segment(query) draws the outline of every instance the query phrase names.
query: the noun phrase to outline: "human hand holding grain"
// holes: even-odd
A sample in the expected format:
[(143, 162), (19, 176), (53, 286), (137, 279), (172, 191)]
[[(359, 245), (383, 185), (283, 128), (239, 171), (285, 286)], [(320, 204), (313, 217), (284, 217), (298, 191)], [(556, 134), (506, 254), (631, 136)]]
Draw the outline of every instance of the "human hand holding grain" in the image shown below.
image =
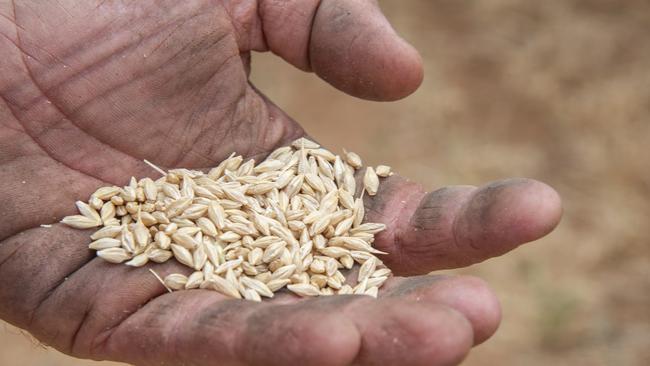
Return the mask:
[(418, 88), (423, 72), (417, 51), (397, 37), (372, 1), (337, 0), (305, 1), (234, 1), (137, 2), (127, 5), (120, 2), (0, 2), (0, 145), (2, 221), (0, 228), (0, 317), (34, 334), (41, 341), (76, 357), (116, 360), (138, 364), (300, 365), (397, 364), (445, 365), (458, 363), (473, 345), (486, 340), (497, 328), (501, 316), (496, 298), (480, 279), (424, 275), (432, 270), (471, 265), (547, 234), (557, 223), (562, 212), (557, 194), (543, 183), (521, 179), (500, 181), (478, 188), (466, 186), (447, 187), (427, 193), (420, 186), (395, 175), (382, 179), (377, 195), (364, 197), (367, 221), (387, 224), (387, 230), (377, 235), (374, 247), (390, 254), (382, 258), (398, 277), (391, 277), (375, 299), (365, 296), (334, 296), (303, 300), (286, 293), (260, 303), (228, 299), (212, 291), (196, 290), (168, 293), (147, 270), (153, 268), (162, 275), (186, 270), (174, 261), (138, 268), (107, 264), (88, 249), (88, 232), (73, 230), (61, 224), (39, 227), (74, 213), (74, 200), (84, 200), (101, 185), (124, 186), (130, 177), (156, 176), (156, 172), (142, 162), (145, 158), (166, 169), (177, 167), (200, 169), (213, 167), (234, 151), (257, 160), (306, 132), (249, 83), (250, 51), (271, 51), (302, 70), (311, 71), (335, 87), (354, 96), (376, 100), (397, 100)]

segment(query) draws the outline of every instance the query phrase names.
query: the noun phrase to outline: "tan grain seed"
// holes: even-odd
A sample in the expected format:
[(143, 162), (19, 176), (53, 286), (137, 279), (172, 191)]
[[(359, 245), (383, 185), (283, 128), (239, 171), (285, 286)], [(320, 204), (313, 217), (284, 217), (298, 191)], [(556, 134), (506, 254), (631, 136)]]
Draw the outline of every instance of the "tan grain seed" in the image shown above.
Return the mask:
[(354, 259), (349, 255), (345, 255), (339, 258), (339, 262), (347, 269), (351, 269), (353, 267), (354, 263)]
[(226, 226), (226, 214), (223, 207), (217, 202), (213, 201), (208, 207), (207, 213), (209, 218), (219, 230), (224, 230)]
[(372, 277), (368, 279), (367, 286), (370, 287), (379, 287), (383, 285), (384, 283), (388, 278), (388, 276), (382, 276), (378, 277)]
[(181, 217), (186, 219), (195, 220), (201, 217), (206, 213), (208, 208), (206, 205), (198, 204), (192, 204), (186, 208), (183, 212)]
[(114, 186), (109, 186), (105, 187), (101, 187), (91, 195), (105, 201), (108, 200), (115, 195), (119, 194), (121, 191), (120, 187)]
[(241, 267), (244, 273), (249, 276), (254, 276), (258, 274), (259, 274), (259, 272), (255, 266), (246, 261), (244, 261), (243, 263), (242, 261)]
[(337, 156), (328, 150), (323, 148), (317, 148), (315, 149), (309, 149), (308, 152), (311, 155), (317, 158), (319, 157), (326, 160), (327, 161), (334, 161), (336, 157)]
[(361, 159), (359, 155), (353, 152), (349, 152), (344, 149), (344, 153), (345, 161), (351, 166), (356, 169), (359, 169), (363, 164)]
[(164, 183), (161, 187), (161, 190), (164, 195), (174, 200), (180, 199), (181, 198), (181, 194), (179, 189), (176, 185), (168, 183)]
[(123, 226), (122, 233), (121, 231), (120, 238), (121, 242), (124, 249), (133, 254), (136, 250), (136, 243), (135, 238), (132, 232), (128, 230), (127, 226)]
[(269, 289), (274, 292), (275, 292), (279, 290), (291, 282), (289, 279), (273, 279), (266, 283), (266, 284)]
[(204, 250), (202, 246), (198, 246), (193, 252), (192, 254), (193, 258), (193, 268), (197, 271), (201, 270), (204, 266), (207, 260), (207, 255)]
[(173, 255), (172, 251), (160, 249), (152, 249), (148, 254), (148, 258), (152, 261), (158, 263), (163, 263), (170, 259)]
[(138, 202), (128, 202), (125, 206), (127, 212), (130, 214), (134, 215), (138, 213), (139, 209), (140, 206)]
[(97, 256), (111, 263), (121, 263), (131, 258), (131, 256), (124, 249), (120, 248), (108, 248), (101, 250), (97, 251)]
[(226, 229), (238, 234), (241, 236), (255, 234), (255, 230), (250, 226), (242, 223), (229, 223), (227, 224), (226, 225)]
[(365, 278), (365, 279), (357, 284), (354, 288), (354, 289), (353, 293), (359, 295), (364, 294), (367, 288), (367, 278)]
[(137, 198), (136, 189), (132, 187), (128, 186), (127, 186), (122, 189), (120, 196), (125, 202), (132, 202), (136, 201)]
[(89, 206), (93, 208), (95, 210), (100, 210), (103, 205), (104, 202), (100, 199), (97, 197), (93, 195), (91, 195), (88, 202)]
[(272, 292), (265, 283), (250, 277), (242, 276), (240, 280), (244, 286), (254, 290), (262, 296), (270, 298), (274, 296)]
[(326, 266), (325, 271), (328, 277), (329, 276), (333, 276), (338, 270), (338, 263), (335, 259), (331, 258), (324, 262)]
[(117, 206), (115, 210), (115, 212), (116, 216), (121, 217), (129, 214), (127, 210), (126, 211), (126, 206)]
[(166, 250), (170, 248), (171, 242), (171, 240), (164, 231), (159, 231), (155, 234), (154, 238), (157, 245), (160, 249), (162, 249)]
[(148, 200), (155, 201), (157, 197), (158, 192), (158, 188), (152, 179), (148, 178), (145, 178), (141, 181), (143, 181), (143, 187), (146, 199)]
[(219, 236), (219, 239), (225, 242), (229, 242), (230, 243), (238, 241), (241, 239), (241, 235), (232, 231), (228, 231)]
[(76, 229), (86, 229), (100, 226), (102, 221), (95, 220), (82, 215), (73, 215), (71, 216), (67, 216), (62, 219), (61, 223)]
[(287, 285), (287, 288), (292, 292), (297, 295), (304, 297), (315, 296), (319, 296), (320, 292), (318, 288), (310, 284), (299, 283), (297, 284), (291, 284)]
[(301, 149), (317, 149), (321, 146), (320, 145), (306, 138), (302, 137), (293, 141), (291, 145), (292, 146), (296, 149), (300, 150)]
[(103, 238), (114, 238), (118, 236), (122, 229), (122, 227), (120, 226), (105, 226), (93, 233), (90, 237), (93, 240), (97, 240)]
[(141, 253), (132, 258), (131, 260), (125, 263), (126, 265), (134, 267), (141, 267), (145, 265), (148, 261), (149, 259), (147, 254), (145, 253)]
[(375, 271), (377, 262), (374, 257), (370, 257), (369, 259), (364, 262), (361, 266), (359, 270), (358, 277), (358, 282), (360, 282), (365, 279), (368, 279), (373, 272)]
[(334, 179), (336, 180), (337, 184), (342, 185), (344, 181), (345, 172), (346, 172), (344, 164), (340, 156), (336, 156), (336, 157), (333, 164), (333, 169)]
[(177, 261), (189, 267), (193, 267), (193, 257), (191, 253), (185, 247), (175, 244), (171, 244), (171, 249)]
[(287, 243), (284, 241), (280, 241), (269, 245), (265, 250), (262, 259), (264, 263), (269, 263), (274, 260), (280, 257)]
[(331, 214), (321, 214), (321, 217), (316, 220), (310, 227), (310, 235), (313, 236), (317, 235), (324, 231), (328, 226), (330, 222), (331, 216)]
[(323, 193), (327, 192), (321, 178), (317, 175), (312, 173), (308, 173), (306, 174), (305, 175), (305, 182), (311, 186), (314, 190)]
[(137, 245), (143, 248), (144, 247), (151, 241), (151, 235), (149, 231), (141, 222), (137, 222), (134, 226), (133, 231), (134, 238)]
[(240, 266), (244, 259), (240, 258), (236, 258), (238, 259), (229, 260), (218, 266), (215, 270), (215, 274), (220, 274), (225, 273), (234, 269)]
[(110, 248), (119, 248), (121, 245), (121, 241), (113, 238), (105, 237), (104, 237), (97, 240), (96, 240), (89, 244), (89, 249), (98, 250), (100, 250)]
[(208, 243), (204, 243), (204, 250), (207, 256), (209, 261), (216, 267), (220, 265), (223, 261), (221, 259), (224, 255), (222, 250), (220, 246), (214, 244)]
[(350, 253), (351, 257), (356, 261), (360, 263), (364, 263), (369, 259), (374, 257), (374, 255), (366, 251), (364, 251), (352, 250)]
[(354, 195), (356, 190), (356, 181), (352, 172), (346, 170), (343, 176), (342, 189), (347, 190), (350, 194)]
[(204, 280), (204, 276), (202, 271), (194, 271), (188, 278), (186, 283), (185, 284), (184, 288), (187, 289), (194, 289), (199, 288), (199, 287), (202, 283)]
[(372, 297), (377, 298), (378, 294), (378, 287), (374, 286), (373, 287), (369, 287), (369, 288), (365, 290), (364, 294)]
[(146, 201), (146, 197), (144, 191), (145, 190), (141, 187), (137, 187), (139, 188), (136, 188), (136, 201), (140, 202), (144, 202)]
[(215, 267), (209, 260), (205, 262), (205, 264), (202, 269), (204, 280), (212, 278), (214, 275)]
[(214, 237), (218, 236), (218, 232), (216, 227), (213, 222), (209, 219), (205, 217), (201, 217), (197, 219), (197, 224), (203, 233), (203, 234), (208, 235)]
[(178, 230), (178, 225), (175, 223), (171, 223), (167, 225), (167, 226), (164, 230), (165, 234), (169, 235), (168, 236), (173, 234), (174, 233)]
[(82, 201), (76, 201), (75, 203), (77, 207), (79, 212), (84, 216), (92, 220), (97, 221), (101, 220), (100, 216), (94, 208), (93, 208), (88, 204)]
[(381, 268), (383, 269), (378, 269), (374, 271), (371, 275), (371, 277), (377, 277), (388, 276), (392, 273), (390, 269), (386, 268)]
[(336, 227), (334, 234), (336, 236), (342, 236), (347, 233), (350, 229), (353, 223), (354, 219), (354, 217), (349, 217), (349, 218), (342, 220)]
[(261, 300), (260, 294), (256, 291), (252, 289), (246, 289), (243, 294), (244, 298), (244, 299), (257, 302), (261, 302), (262, 298)]
[(186, 283), (187, 283), (188, 279), (187, 277), (181, 274), (171, 274), (167, 276), (166, 276), (164, 280), (164, 285), (173, 290), (179, 290), (184, 289)]
[(353, 288), (349, 285), (345, 284), (341, 286), (337, 293), (340, 295), (353, 294)]
[(314, 274), (316, 275), (312, 275), (310, 279), (310, 283), (314, 286), (320, 289), (327, 285), (327, 276), (319, 274)]
[(175, 217), (181, 214), (186, 208), (190, 206), (192, 202), (192, 198), (188, 197), (184, 197), (173, 201), (167, 208), (165, 212), (166, 216), (170, 219)]
[(121, 196), (117, 195), (112, 197), (111, 196), (110, 202), (111, 202), (116, 206), (121, 206), (125, 203), (123, 198)]
[(387, 177), (393, 175), (393, 174), (391, 171), (391, 167), (386, 165), (378, 165), (375, 170), (376, 170), (376, 174), (380, 177)]
[(371, 234), (375, 234), (382, 231), (386, 229), (386, 225), (381, 223), (363, 223), (350, 230), (352, 232), (350, 233), (365, 232)]
[(279, 160), (271, 159), (272, 160), (267, 160), (257, 165), (253, 170), (253, 172), (258, 174), (266, 172), (275, 171), (281, 169), (285, 164), (284, 162)]
[(365, 215), (365, 210), (364, 205), (362, 199), (358, 198), (357, 198), (354, 205), (353, 210), (353, 214), (355, 218), (353, 223), (353, 227), (357, 227), (357, 226), (361, 225)]
[(367, 167), (363, 179), (364, 187), (370, 196), (376, 195), (379, 185), (379, 181), (377, 175), (372, 167)]
[(243, 157), (241, 156), (232, 156), (225, 161), (225, 169), (231, 171), (236, 171), (239, 167), (243, 161)]
[(318, 274), (325, 273), (326, 269), (325, 263), (323, 261), (319, 260), (313, 260), (309, 266), (310, 271)]
[(294, 264), (290, 264), (281, 267), (276, 270), (272, 273), (271, 278), (272, 280), (283, 279), (288, 279), (294, 273), (296, 269), (296, 265)]
[(332, 277), (328, 277), (327, 280), (327, 286), (335, 290), (339, 290), (342, 286), (342, 284), (340, 280), (336, 278)]

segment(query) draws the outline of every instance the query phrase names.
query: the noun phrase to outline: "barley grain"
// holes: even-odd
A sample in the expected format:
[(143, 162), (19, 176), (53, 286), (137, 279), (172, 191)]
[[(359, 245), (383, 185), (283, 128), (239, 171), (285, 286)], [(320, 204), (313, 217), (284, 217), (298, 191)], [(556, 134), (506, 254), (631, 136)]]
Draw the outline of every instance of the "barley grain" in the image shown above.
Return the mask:
[(131, 257), (124, 249), (120, 248), (108, 248), (97, 251), (97, 256), (109, 262), (114, 263), (121, 263), (125, 261)]
[(97, 240), (96, 240), (89, 244), (89, 248), (95, 250), (100, 250), (110, 248), (119, 248), (121, 245), (121, 241), (113, 238), (105, 237), (104, 237)]
[(379, 181), (377, 175), (372, 167), (367, 167), (364, 176), (363, 181), (365, 190), (367, 191), (370, 196), (376, 195), (379, 185)]
[(167, 276), (166, 276), (164, 280), (164, 284), (169, 288), (173, 290), (180, 290), (184, 288), (186, 283), (188, 282), (188, 278), (185, 276), (181, 274), (171, 274)]
[(380, 177), (387, 177), (393, 175), (392, 170), (391, 172), (391, 167), (386, 165), (378, 165), (375, 170), (377, 175)]
[(353, 152), (349, 152), (344, 149), (344, 151), (345, 161), (351, 166), (356, 169), (357, 169), (363, 166), (362, 161), (359, 155)]
[(78, 229), (86, 229), (100, 226), (102, 221), (92, 219), (82, 215), (73, 215), (71, 216), (67, 216), (62, 219), (61, 223), (65, 224), (73, 228)]
[[(392, 274), (374, 254), (385, 254), (372, 246), (375, 235), (386, 228), (384, 224), (363, 222), (365, 214), (362, 197), (354, 198), (356, 191), (355, 170), (362, 167), (362, 160), (356, 153), (344, 151), (343, 158), (321, 147), (312, 141), (303, 138), (295, 141), (289, 146), (277, 149), (259, 164), (234, 153), (207, 174), (190, 169), (172, 169), (168, 173), (146, 161), (164, 176), (156, 180), (146, 177), (138, 181), (132, 177), (128, 185), (122, 188), (113, 186), (97, 188), (87, 203), (76, 202), (81, 215), (67, 216), (61, 221), (71, 227), (82, 229), (103, 226), (92, 234), (89, 248), (96, 250), (98, 256), (110, 262), (143, 267), (148, 261), (163, 263), (172, 258), (195, 271), (189, 278), (179, 274), (168, 275), (163, 281), (153, 272), (168, 290), (194, 289), (198, 288), (215, 290), (227, 296), (258, 301), (284, 287), (301, 296), (311, 296), (354, 293), (376, 296), (379, 288)], [(391, 176), (390, 167), (381, 165), (376, 170), (367, 166), (363, 180), (364, 191), (373, 196), (378, 191), (379, 177)], [(350, 269), (359, 262), (358, 283), (353, 289), (338, 268)]]
[(297, 284), (290, 284), (286, 286), (289, 290), (297, 295), (304, 297), (315, 296), (319, 296), (320, 292), (318, 288), (310, 284), (299, 283)]

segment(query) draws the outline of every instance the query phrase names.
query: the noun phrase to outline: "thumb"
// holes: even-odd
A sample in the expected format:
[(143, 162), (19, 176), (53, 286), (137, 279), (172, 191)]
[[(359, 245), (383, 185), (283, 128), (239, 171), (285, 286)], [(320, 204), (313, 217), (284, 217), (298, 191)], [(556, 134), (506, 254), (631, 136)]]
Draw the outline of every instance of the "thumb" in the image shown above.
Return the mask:
[(416, 50), (400, 37), (396, 33), (382, 13), (375, 0), (299, 0), (281, 1), (265, 0), (260, 3), (260, 16), (265, 39), (269, 49), (293, 65), (306, 71), (313, 71), (324, 80), (336, 88), (354, 96), (366, 99), (381, 101), (396, 100), (404, 97), (415, 91), (422, 81), (423, 74), (421, 58)]

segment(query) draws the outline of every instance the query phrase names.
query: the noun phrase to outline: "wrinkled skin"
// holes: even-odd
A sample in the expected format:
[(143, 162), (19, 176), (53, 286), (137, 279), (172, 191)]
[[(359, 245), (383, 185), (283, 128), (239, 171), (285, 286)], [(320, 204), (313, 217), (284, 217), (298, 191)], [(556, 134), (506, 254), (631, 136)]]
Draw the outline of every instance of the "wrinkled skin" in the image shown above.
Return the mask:
[(560, 200), (554, 190), (539, 182), (522, 179), (505, 180), (480, 187), (454, 186), (427, 193), (418, 185), (396, 176), (384, 180), (376, 197), (366, 197), (368, 220), (386, 223), (389, 229), (377, 236), (376, 247), (390, 253), (384, 260), (398, 276), (388, 282), (377, 300), (364, 296), (345, 296), (300, 300), (286, 293), (262, 304), (227, 299), (211, 291), (195, 290), (168, 294), (148, 271), (151, 266), (162, 275), (186, 270), (171, 262), (139, 268), (106, 264), (87, 249), (89, 231), (76, 231), (59, 224), (43, 229), (38, 224), (55, 222), (75, 211), (73, 201), (87, 198), (97, 187), (108, 184), (125, 185), (130, 176), (158, 176), (141, 161), (146, 158), (163, 167), (205, 168), (213, 166), (233, 151), (256, 159), (306, 132), (249, 83), (250, 51), (271, 51), (300, 69), (310, 71), (341, 90), (355, 96), (375, 100), (392, 100), (404, 97), (417, 88), (423, 75), (419, 54), (396, 35), (373, 2), (357, 0), (123, 1), (1, 1), (0, 6), (0, 206), (0, 317), (34, 334), (41, 341), (76, 357), (115, 360), (139, 364), (300, 365), (446, 365), (459, 363), (471, 347), (492, 335), (501, 319), (498, 301), (483, 281), (470, 277), (426, 276), (429, 271), (469, 265), (503, 253), (551, 232), (561, 216)]

